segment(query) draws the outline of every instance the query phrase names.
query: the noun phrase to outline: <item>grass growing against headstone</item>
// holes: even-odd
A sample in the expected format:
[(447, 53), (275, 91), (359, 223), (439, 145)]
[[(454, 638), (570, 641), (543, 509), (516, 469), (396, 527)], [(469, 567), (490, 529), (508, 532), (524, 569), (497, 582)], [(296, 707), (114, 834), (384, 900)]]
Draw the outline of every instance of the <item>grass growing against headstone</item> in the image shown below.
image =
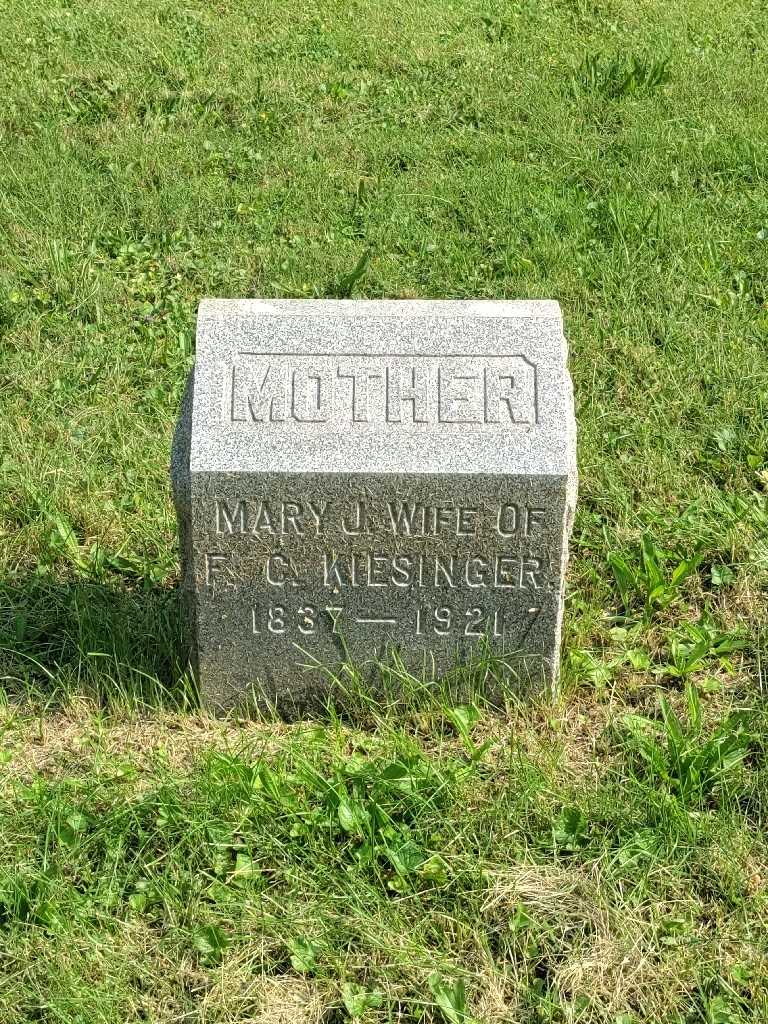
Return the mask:
[[(768, 1018), (765, 653), (768, 576), (768, 150), (764, 4), (583, 2), (283, 4), (23, 3), (0, 20), (0, 134), (0, 671), (4, 695), (0, 737), (0, 1020), (11, 1022), (235, 1021), (652, 1022), (727, 1024)], [(217, 723), (200, 714), (180, 657), (175, 531), (166, 475), (170, 435), (191, 357), (199, 296), (348, 296), (557, 297), (564, 307), (576, 387), (581, 485), (570, 575), (563, 690), (558, 698), (499, 714), (411, 689), (403, 713), (358, 702), (357, 715), (299, 723)]]

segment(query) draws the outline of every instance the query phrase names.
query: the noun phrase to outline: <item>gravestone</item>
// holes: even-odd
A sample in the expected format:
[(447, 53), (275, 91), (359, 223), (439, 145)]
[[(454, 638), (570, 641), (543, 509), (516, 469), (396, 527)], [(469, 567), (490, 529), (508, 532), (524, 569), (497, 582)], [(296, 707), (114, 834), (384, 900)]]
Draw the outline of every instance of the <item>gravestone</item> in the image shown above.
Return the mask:
[(397, 650), (408, 669), (433, 676), (489, 654), (522, 689), (554, 681), (557, 675), (567, 548), (576, 497), (575, 421), (560, 309), (553, 301), (206, 300), (199, 306), (196, 360), (174, 442), (172, 468), (182, 547), (183, 575), (193, 635), (192, 663), (207, 702), (223, 709), (237, 704), (246, 696), (288, 710), (316, 703), (338, 663), (349, 658), (375, 678), (374, 662)]

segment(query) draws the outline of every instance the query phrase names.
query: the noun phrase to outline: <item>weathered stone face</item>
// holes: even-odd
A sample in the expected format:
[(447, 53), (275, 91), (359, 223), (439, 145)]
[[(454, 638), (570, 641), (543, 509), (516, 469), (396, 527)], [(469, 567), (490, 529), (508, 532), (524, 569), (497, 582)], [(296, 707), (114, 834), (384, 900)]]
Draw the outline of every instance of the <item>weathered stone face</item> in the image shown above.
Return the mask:
[(287, 301), (206, 301), (199, 308), (197, 363), (174, 447), (174, 478), (195, 645), (193, 660), (205, 696), (214, 705), (230, 707), (251, 689), (288, 710), (321, 698), (328, 677), (318, 666), (334, 666), (347, 657), (364, 666), (396, 646), (414, 672), (444, 673), (487, 642), (525, 687), (555, 678), (557, 669), (565, 562), (576, 489), (575, 428), (559, 306), (552, 302)]

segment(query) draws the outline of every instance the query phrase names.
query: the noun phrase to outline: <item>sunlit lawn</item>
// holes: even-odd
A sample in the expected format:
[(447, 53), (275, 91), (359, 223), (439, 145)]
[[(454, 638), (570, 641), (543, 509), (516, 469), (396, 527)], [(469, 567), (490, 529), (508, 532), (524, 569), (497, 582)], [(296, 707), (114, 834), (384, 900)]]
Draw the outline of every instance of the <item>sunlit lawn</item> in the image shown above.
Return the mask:
[[(0, 740), (0, 1022), (439, 1021), (730, 1024), (768, 1019), (765, 652), (768, 569), (768, 81), (764, 64), (768, 15), (762, 3), (652, 2), (392, 3), (31, 3), (21, 0), (0, 21), (0, 233), (0, 673), (5, 691)], [(573, 540), (561, 695), (499, 713), (412, 688), (400, 710), (357, 699), (358, 714), (299, 723), (215, 721), (200, 711), (185, 671), (175, 529), (167, 473), (170, 435), (193, 354), (195, 309), (201, 296), (330, 296), (362, 264), (357, 297), (556, 297), (564, 309), (577, 402), (581, 494)]]

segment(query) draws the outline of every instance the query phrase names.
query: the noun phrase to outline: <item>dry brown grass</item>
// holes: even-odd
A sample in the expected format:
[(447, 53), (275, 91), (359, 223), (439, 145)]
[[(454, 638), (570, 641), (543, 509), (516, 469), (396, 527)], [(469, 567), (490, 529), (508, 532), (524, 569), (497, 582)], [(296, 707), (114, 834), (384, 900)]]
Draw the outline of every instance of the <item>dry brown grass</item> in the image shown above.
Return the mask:
[[(619, 904), (603, 892), (599, 867), (595, 866), (589, 871), (577, 866), (564, 867), (531, 865), (516, 867), (495, 875), (482, 910), (487, 919), (501, 922), (521, 907), (535, 920), (542, 935), (548, 935), (544, 957), (549, 983), (566, 998), (588, 1000), (589, 1014), (579, 1020), (603, 1021), (630, 1006), (643, 1011), (643, 1019), (664, 1020), (690, 986), (690, 956), (683, 948), (663, 945), (652, 917), (664, 908), (635, 907)], [(494, 1019), (500, 1022), (509, 1019), (503, 1016)]]
[(247, 961), (240, 965), (229, 961), (226, 969), (218, 972), (213, 984), (199, 1005), (199, 1024), (321, 1024), (327, 1009), (330, 996), (318, 984), (310, 980), (292, 975), (268, 977), (254, 977)]
[(10, 755), (4, 774), (6, 779), (30, 779), (37, 775), (57, 777), (82, 771), (98, 770), (99, 765), (112, 772), (122, 759), (140, 772), (155, 766), (161, 757), (171, 771), (183, 771), (206, 749), (244, 745), (266, 751), (278, 749), (287, 735), (302, 726), (221, 719), (202, 713), (155, 711), (146, 715), (132, 713), (104, 715), (95, 705), (84, 701), (74, 701), (63, 711), (33, 718), (7, 706), (0, 713), (0, 733), (3, 747)]

